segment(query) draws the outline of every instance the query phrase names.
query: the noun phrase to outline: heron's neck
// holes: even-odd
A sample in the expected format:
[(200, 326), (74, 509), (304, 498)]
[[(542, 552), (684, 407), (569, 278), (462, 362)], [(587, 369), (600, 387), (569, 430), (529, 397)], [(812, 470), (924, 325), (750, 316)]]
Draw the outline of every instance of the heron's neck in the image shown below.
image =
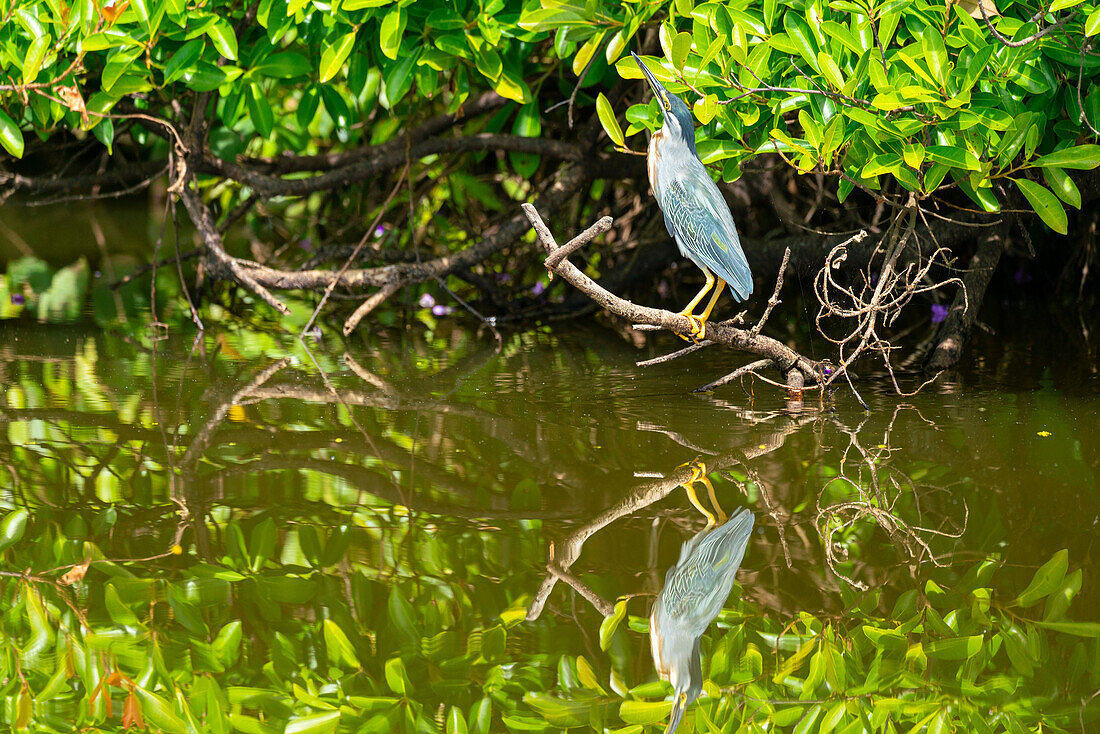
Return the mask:
[(692, 128), (684, 135), (671, 131), (666, 123), (661, 132), (663, 139), (662, 144), (668, 153), (674, 155), (678, 154), (689, 153), (698, 158), (695, 141), (695, 132)]

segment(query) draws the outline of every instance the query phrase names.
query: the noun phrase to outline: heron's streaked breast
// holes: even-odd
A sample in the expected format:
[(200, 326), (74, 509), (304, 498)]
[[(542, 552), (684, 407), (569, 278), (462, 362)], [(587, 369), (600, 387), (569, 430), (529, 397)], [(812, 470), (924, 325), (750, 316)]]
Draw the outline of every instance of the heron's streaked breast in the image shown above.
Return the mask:
[(659, 130), (651, 138), (649, 145), (648, 154), (647, 158), (649, 179), (655, 196), (658, 196), (658, 161), (660, 157), (660, 149), (659, 142), (664, 136), (663, 131)]

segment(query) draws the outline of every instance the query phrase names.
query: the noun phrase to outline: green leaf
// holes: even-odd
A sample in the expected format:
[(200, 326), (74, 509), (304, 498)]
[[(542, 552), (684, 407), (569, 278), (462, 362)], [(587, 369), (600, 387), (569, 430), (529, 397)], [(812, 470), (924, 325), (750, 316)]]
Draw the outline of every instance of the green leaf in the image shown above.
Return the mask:
[(973, 636), (927, 641), (923, 646), (923, 650), (928, 657), (944, 660), (965, 660), (977, 654), (981, 648), (984, 639), (982, 635), (973, 635)]
[[(1016, 599), (1014, 603), (1025, 608), (1033, 605), (1059, 588), (1068, 568), (1068, 550), (1064, 549), (1055, 553), (1050, 560), (1037, 570), (1028, 586)], [(1025, 179), (1015, 181), (1035, 209), (1050, 227), (1064, 234), (1066, 230), (1066, 215), (1060, 204), (1051, 192), (1040, 185)], [(1056, 207), (1061, 216), (1061, 230), (1050, 224), (1039, 210), (1040, 206)]]
[(572, 68), (575, 75), (579, 77), (587, 67), (602, 43), (605, 33), (601, 32), (588, 39), (575, 54), (572, 64)]
[(164, 84), (168, 84), (174, 81), (197, 62), (200, 57), (205, 45), (204, 39), (197, 38), (189, 41), (177, 50), (169, 60), (164, 69)]
[(134, 690), (140, 700), (142, 714), (149, 723), (171, 734), (185, 734), (188, 730), (188, 726), (169, 703), (159, 696), (140, 687), (136, 687)]
[(612, 614), (604, 618), (600, 627), (599, 634), (600, 648), (606, 651), (610, 644), (612, 638), (624, 617), (626, 612), (627, 600), (623, 599), (616, 603)]
[(345, 664), (354, 668), (359, 668), (360, 664), (354, 648), (341, 627), (330, 618), (323, 621), (323, 630), (327, 653), (331, 664), (338, 666)]
[(1050, 13), (1054, 13), (1067, 8), (1073, 7), (1081, 3), (1083, 0), (1054, 0), (1047, 12)]
[(112, 54), (104, 67), (101, 78), (104, 90), (109, 91), (130, 67), (143, 50), (139, 47), (120, 50)]
[(237, 60), (237, 54), (238, 50), (237, 39), (232, 27), (225, 18), (220, 18), (207, 29), (207, 33), (213, 42), (215, 47), (222, 56), (231, 60)]
[(242, 622), (238, 619), (224, 625), (212, 643), (212, 647), (220, 662), (227, 668), (234, 664), (237, 660), (242, 639)]
[(273, 78), (289, 79), (308, 75), (311, 69), (308, 60), (300, 53), (289, 51), (272, 54), (252, 68), (254, 73)]
[(321, 56), (319, 72), (319, 81), (323, 83), (333, 78), (340, 70), (353, 49), (356, 36), (356, 31), (341, 36), (334, 44), (325, 47)]
[(1049, 166), (1073, 169), (1088, 170), (1100, 166), (1100, 145), (1086, 144), (1063, 149), (1043, 156), (1030, 163), (1036, 166)]
[(400, 657), (394, 657), (386, 661), (384, 668), (384, 672), (387, 684), (391, 691), (401, 696), (407, 696), (411, 688), (411, 684), (406, 673), (404, 662)]
[(669, 716), (672, 706), (671, 702), (651, 702), (628, 700), (623, 702), (619, 709), (619, 716), (625, 723), (642, 725), (653, 724), (664, 721)]
[(415, 67), (418, 57), (418, 53), (410, 53), (398, 59), (398, 61), (388, 67), (384, 74), (384, 81), (386, 101), (390, 109), (396, 104), (407, 94), (411, 87), (413, 79), (412, 71)]
[[(1048, 596), (1044, 611), (1044, 621), (1052, 622), (1060, 619), (1065, 613), (1073, 599), (1081, 589), (1083, 577), (1082, 569), (1078, 569), (1072, 573), (1066, 575), (1059, 589)], [(1057, 169), (1044, 169), (1048, 171)]]
[[(1068, 217), (1061, 203), (1053, 193), (1041, 185), (1026, 179), (1013, 179), (1041, 220), (1051, 229), (1060, 234), (1066, 234), (1068, 230)], [(1056, 579), (1051, 576), (1040, 577), (1041, 569), (1036, 575), (1028, 589), (1017, 598), (1016, 603), (1022, 606), (1031, 606), (1044, 596), (1054, 590), (1060, 582), (1066, 570), (1064, 564)]]
[(34, 82), (40, 70), (43, 60), (50, 45), (51, 38), (48, 34), (34, 38), (23, 59), (22, 68), (22, 78), (25, 83), (30, 83)]
[[(21, 130), (12, 118), (7, 115), (4, 111), (0, 110), (0, 143), (10, 154), (16, 158), (22, 158), (24, 150), (24, 142)], [(4, 539), (0, 536), (0, 545)]]
[(844, 89), (844, 83), (843, 76), (839, 67), (831, 56), (823, 52), (818, 52), (817, 57), (820, 68), (822, 73), (835, 89), (840, 90)]
[(602, 91), (597, 98), (596, 104), (598, 117), (605, 131), (614, 144), (620, 147), (625, 147), (625, 142), (624, 137), (620, 126), (613, 111), (610, 103)]
[(466, 721), (462, 715), (462, 711), (459, 707), (452, 705), (449, 710), (446, 721), (445, 734), (467, 734), (468, 729)]
[(380, 47), (384, 55), (393, 60), (397, 59), (406, 24), (406, 15), (403, 7), (398, 6), (389, 11), (382, 19), (380, 34)]
[(1100, 623), (1094, 622), (1043, 622), (1036, 623), (1040, 626), (1058, 632), (1076, 636), (1092, 638), (1100, 637)]
[(1100, 6), (1089, 14), (1085, 23), (1085, 36), (1090, 37), (1096, 35), (1100, 30)]
[[(258, 84), (251, 83), (246, 93), (246, 101), (249, 111), (249, 116), (258, 133), (265, 138), (270, 136), (274, 128), (274, 115), (269, 102)], [(256, 572), (262, 567), (274, 545), (274, 525), (266, 525), (272, 520), (268, 518), (253, 529), (250, 547), (252, 551), (252, 560), (251, 569)], [(257, 538), (264, 542), (257, 544)]]
[(939, 29), (931, 27), (926, 29), (921, 39), (921, 43), (924, 54), (924, 59), (928, 65), (929, 72), (940, 88), (944, 88), (947, 71), (947, 53)]
[(939, 163), (957, 168), (976, 171), (980, 169), (980, 164), (977, 158), (968, 151), (954, 146), (938, 145), (932, 145), (925, 148), (926, 157), (934, 162)]
[(1047, 184), (1062, 201), (1078, 209), (1081, 207), (1081, 197), (1080, 192), (1075, 184), (1069, 176), (1063, 169), (1054, 167), (1042, 167), (1042, 173)]
[(284, 730), (284, 734), (330, 734), (336, 731), (340, 721), (340, 711), (336, 710), (297, 718), (288, 722)]
[[(8, 513), (0, 524), (0, 553), (22, 540), (30, 513), (27, 509), (21, 508)], [(19, 137), (19, 153), (14, 153), (5, 141), (5, 147), (14, 155), (21, 158), (22, 150), (22, 138)], [(0, 111), (0, 126), (2, 128), (5, 116)]]
[(692, 43), (692, 37), (690, 33), (684, 32), (680, 32), (673, 38), (671, 60), (673, 69), (682, 72), (686, 64), (687, 57), (690, 51)]

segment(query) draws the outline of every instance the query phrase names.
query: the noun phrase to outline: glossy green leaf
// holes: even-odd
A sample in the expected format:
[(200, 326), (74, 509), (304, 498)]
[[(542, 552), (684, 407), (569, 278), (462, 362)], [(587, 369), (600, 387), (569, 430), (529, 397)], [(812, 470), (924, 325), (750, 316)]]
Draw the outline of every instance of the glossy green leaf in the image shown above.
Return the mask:
[(651, 702), (628, 700), (623, 702), (619, 709), (619, 716), (624, 723), (642, 725), (655, 724), (667, 719), (671, 711), (672, 706), (671, 702)]
[(319, 82), (324, 83), (332, 79), (342, 68), (349, 55), (354, 47), (356, 36), (354, 31), (341, 36), (334, 43), (325, 47), (322, 52), (319, 70)]
[(1066, 634), (1076, 636), (1090, 638), (1095, 638), (1100, 637), (1100, 623), (1094, 622), (1048, 622), (1045, 621), (1036, 623), (1041, 627)]
[(222, 56), (230, 60), (237, 60), (238, 46), (236, 36), (231, 25), (224, 19), (219, 19), (207, 29), (207, 33), (213, 42), (215, 47)]
[(621, 599), (614, 606), (613, 613), (603, 619), (600, 626), (599, 635), (600, 648), (606, 651), (610, 645), (612, 637), (624, 618), (626, 613), (627, 599)]
[(980, 163), (976, 157), (968, 151), (957, 147), (940, 145), (930, 145), (925, 148), (926, 157), (932, 161), (956, 168), (976, 171), (980, 169)]
[(171, 704), (159, 695), (139, 687), (134, 690), (141, 704), (142, 714), (147, 722), (160, 729), (171, 734), (186, 734), (188, 727), (186, 722), (179, 714)]
[(980, 651), (984, 638), (980, 635), (971, 636), (936, 640), (929, 641), (924, 646), (924, 652), (928, 657), (943, 660), (965, 660), (975, 655)]
[(393, 60), (397, 59), (406, 24), (406, 15), (403, 7), (395, 6), (382, 18), (379, 41), (381, 49), (384, 55)]
[(323, 623), (324, 638), (329, 661), (334, 665), (346, 665), (353, 668), (360, 667), (359, 659), (352, 644), (340, 626), (334, 620), (326, 619)]
[(1095, 36), (1100, 30), (1100, 6), (1089, 13), (1085, 23), (1085, 36), (1090, 37)]
[(336, 731), (339, 724), (340, 716), (339, 710), (297, 717), (288, 722), (284, 730), (284, 734), (331, 734)]
[(169, 84), (178, 79), (183, 73), (194, 65), (199, 59), (205, 46), (205, 42), (201, 37), (189, 41), (179, 48), (169, 60), (164, 69), (164, 84)]
[(445, 734), (467, 734), (468, 730), (466, 719), (463, 717), (461, 709), (456, 706), (452, 705), (448, 711), (445, 728)]
[[(17, 544), (23, 537), (30, 514), (26, 508), (20, 508), (7, 514), (0, 523), (0, 553)], [(14, 151), (5, 143), (5, 147), (17, 157), (22, 155), (22, 139), (20, 137), (18, 153)], [(0, 111), (0, 128), (4, 123), (4, 114)]]
[(1081, 204), (1081, 195), (1075, 183), (1063, 169), (1054, 167), (1042, 167), (1042, 171), (1044, 179), (1053, 192), (1064, 202), (1080, 210)]
[[(1064, 549), (1054, 554), (1051, 559), (1037, 570), (1027, 588), (1013, 602), (1021, 607), (1030, 607), (1059, 588), (1068, 568), (1068, 551)], [(1065, 234), (1065, 213), (1057, 199), (1049, 191), (1038, 184), (1024, 179), (1015, 181), (1037, 212), (1050, 227)], [(1061, 214), (1061, 230), (1054, 226), (1039, 211), (1040, 205), (1049, 208), (1055, 205)]]
[(603, 128), (611, 140), (616, 146), (622, 147), (626, 146), (623, 134), (610, 103), (604, 94), (600, 93), (597, 98), (596, 106), (599, 119)]
[(36, 38), (32, 41), (23, 59), (22, 68), (22, 76), (24, 83), (30, 83), (34, 82), (38, 75), (43, 61), (52, 41), (50, 35), (44, 35)]
[(400, 696), (405, 696), (411, 691), (411, 684), (406, 673), (404, 662), (400, 657), (395, 657), (387, 660), (384, 667), (384, 671), (387, 685), (392, 692)]
[(1032, 161), (1032, 165), (1088, 170), (1100, 166), (1100, 145), (1087, 144), (1075, 146), (1054, 152)]

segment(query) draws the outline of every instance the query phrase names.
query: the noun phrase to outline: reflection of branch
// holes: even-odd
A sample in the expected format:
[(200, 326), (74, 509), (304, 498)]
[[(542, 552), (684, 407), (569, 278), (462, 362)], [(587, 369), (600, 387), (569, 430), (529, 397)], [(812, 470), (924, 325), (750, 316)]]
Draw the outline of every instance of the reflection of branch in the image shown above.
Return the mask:
[[(558, 580), (564, 580), (588, 598), (583, 591), (571, 582), (567, 572), (578, 558), (585, 543), (590, 537), (617, 519), (630, 515), (664, 498), (677, 488), (695, 478), (692, 466), (681, 465), (662, 479), (640, 484), (625, 498), (551, 547), (547, 568), (547, 572), (528, 609), (526, 618), (529, 622), (539, 618), (552, 591)], [(794, 433), (803, 425), (816, 419), (812, 414), (787, 418), (786, 423), (760, 441), (750, 444), (748, 448), (734, 450), (705, 461), (707, 472), (718, 471), (774, 451), (784, 444), (786, 437)], [(594, 600), (593, 603), (605, 615), (610, 613), (610, 604), (606, 613)]]
[(291, 357), (284, 357), (264, 370), (245, 386), (238, 390), (228, 399), (222, 402), (215, 410), (213, 414), (196, 434), (195, 438), (187, 448), (182, 463), (185, 471), (192, 468), (198, 463), (215, 432), (231, 408), (269, 380), (272, 376), (291, 363)]

